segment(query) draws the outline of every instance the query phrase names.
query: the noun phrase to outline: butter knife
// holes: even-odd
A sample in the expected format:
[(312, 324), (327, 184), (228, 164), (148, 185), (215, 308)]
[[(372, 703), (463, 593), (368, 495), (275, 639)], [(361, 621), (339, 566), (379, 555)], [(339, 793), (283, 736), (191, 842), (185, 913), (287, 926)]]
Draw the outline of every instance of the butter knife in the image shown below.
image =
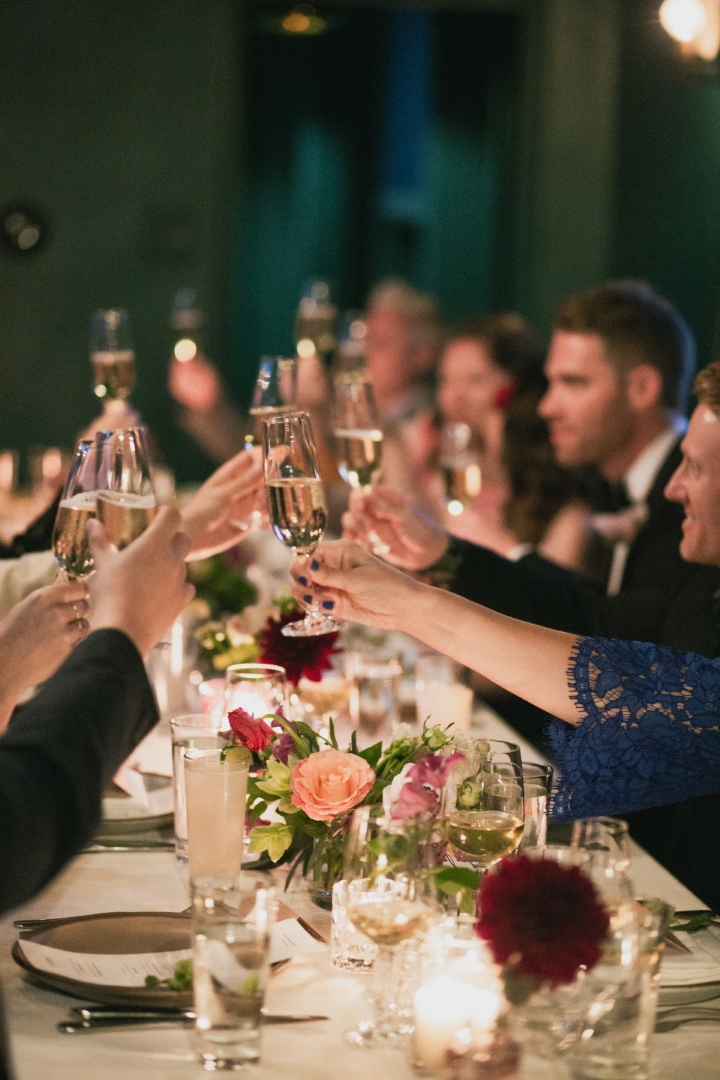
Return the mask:
[[(58, 1032), (70, 1034), (94, 1029), (158, 1023), (193, 1022), (196, 1015), (190, 1010), (175, 1010), (78, 1008), (73, 1010), (77, 1018), (70, 1021), (60, 1022), (57, 1026)], [(267, 1024), (302, 1023), (330, 1019), (322, 1015), (297, 1015), (275, 1014), (262, 1012), (262, 1023)]]

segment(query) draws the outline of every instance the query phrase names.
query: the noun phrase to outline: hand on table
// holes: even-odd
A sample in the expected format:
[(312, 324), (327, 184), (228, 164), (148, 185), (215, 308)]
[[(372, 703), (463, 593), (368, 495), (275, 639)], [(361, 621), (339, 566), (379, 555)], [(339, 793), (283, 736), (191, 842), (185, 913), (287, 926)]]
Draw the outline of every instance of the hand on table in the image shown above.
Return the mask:
[(298, 601), (306, 605), (316, 599), (322, 610), (334, 618), (352, 620), (383, 629), (398, 629), (408, 611), (412, 610), (413, 599), (420, 585), (405, 574), (388, 566), (358, 545), (347, 540), (320, 542), (310, 559), (294, 559), (290, 569), (292, 593)]
[(4, 729), (18, 700), (26, 690), (50, 677), (66, 658), (74, 646), (86, 636), (88, 630), (89, 594), (87, 583), (81, 581), (75, 582), (59, 581), (51, 585), (38, 589), (17, 604), (0, 624), (0, 644), (3, 659), (0, 674), (0, 734)]
[(180, 514), (164, 506), (147, 530), (122, 551), (117, 551), (107, 540), (105, 529), (99, 521), (91, 520), (87, 525), (90, 548), (97, 571), (90, 580), (92, 607), (89, 629), (116, 628), (127, 634), (143, 656), (159, 641), (178, 615), (194, 596), (195, 588), (186, 581), (185, 560), (190, 547), (190, 538), (183, 532)]
[(246, 535), (253, 512), (266, 510), (262, 465), (259, 460), (261, 452), (241, 451), (214, 472), (181, 511), (182, 527), (191, 539), (191, 547), (187, 557), (188, 561), (204, 558), (230, 548)]
[(342, 518), (344, 538), (365, 544), (372, 543), (386, 561), (406, 569), (418, 571), (432, 566), (447, 550), (449, 539), (439, 526), (413, 507), (413, 501), (409, 496), (386, 485), (379, 485), (367, 494), (357, 490), (351, 493), (349, 508)]

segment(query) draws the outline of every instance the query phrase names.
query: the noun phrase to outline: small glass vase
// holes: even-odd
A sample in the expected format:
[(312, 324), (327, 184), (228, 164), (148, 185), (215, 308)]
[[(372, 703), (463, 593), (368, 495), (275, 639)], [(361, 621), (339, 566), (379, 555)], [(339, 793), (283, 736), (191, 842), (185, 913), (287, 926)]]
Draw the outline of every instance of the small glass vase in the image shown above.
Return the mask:
[(306, 878), (313, 903), (326, 910), (332, 910), (332, 897), (334, 884), (343, 878), (344, 845), (347, 828), (347, 818), (341, 818), (332, 822), (328, 833), (323, 836), (314, 838), (312, 853), (309, 862)]

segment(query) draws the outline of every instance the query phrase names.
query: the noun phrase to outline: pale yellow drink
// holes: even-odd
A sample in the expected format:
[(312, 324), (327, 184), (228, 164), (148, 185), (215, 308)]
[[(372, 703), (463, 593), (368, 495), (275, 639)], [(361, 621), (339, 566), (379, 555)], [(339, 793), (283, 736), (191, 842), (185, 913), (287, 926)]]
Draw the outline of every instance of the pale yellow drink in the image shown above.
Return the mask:
[(185, 791), (187, 814), (189, 867), (191, 880), (200, 878), (233, 879), (240, 873), (243, 850), (244, 824), (248, 771), (248, 762), (232, 760), (232, 754), (222, 762), (220, 749), (196, 750), (185, 751)]

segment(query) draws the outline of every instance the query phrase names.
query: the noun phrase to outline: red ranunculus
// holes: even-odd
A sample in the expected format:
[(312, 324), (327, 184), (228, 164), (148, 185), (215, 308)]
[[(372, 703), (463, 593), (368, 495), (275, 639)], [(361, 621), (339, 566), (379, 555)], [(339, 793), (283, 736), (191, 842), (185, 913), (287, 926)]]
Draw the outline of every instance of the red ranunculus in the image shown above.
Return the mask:
[(270, 617), (257, 638), (260, 651), (260, 662), (278, 665), (285, 669), (287, 678), (293, 685), (297, 684), (303, 676), (316, 683), (321, 680), (323, 671), (331, 669), (331, 657), (337, 650), (333, 648), (338, 636), (338, 632), (308, 637), (284, 637), (281, 632), (283, 626), (302, 618), (304, 613), (300, 611), (292, 611), (281, 615), (279, 619)]
[(505, 859), (482, 882), (479, 899), (480, 916), (476, 924), (477, 935), (488, 942), (495, 961), (502, 965), (509, 962), (519, 975), (526, 976), (538, 985), (547, 983), (552, 987), (572, 982), (581, 966), (591, 969), (598, 962), (609, 927), (608, 915), (593, 884), (579, 867), (563, 867), (552, 861), (519, 856)]
[(275, 737), (275, 733), (263, 720), (255, 718), (248, 712), (240, 707), (229, 712), (228, 719), (230, 725), (240, 744), (255, 752), (265, 749)]

